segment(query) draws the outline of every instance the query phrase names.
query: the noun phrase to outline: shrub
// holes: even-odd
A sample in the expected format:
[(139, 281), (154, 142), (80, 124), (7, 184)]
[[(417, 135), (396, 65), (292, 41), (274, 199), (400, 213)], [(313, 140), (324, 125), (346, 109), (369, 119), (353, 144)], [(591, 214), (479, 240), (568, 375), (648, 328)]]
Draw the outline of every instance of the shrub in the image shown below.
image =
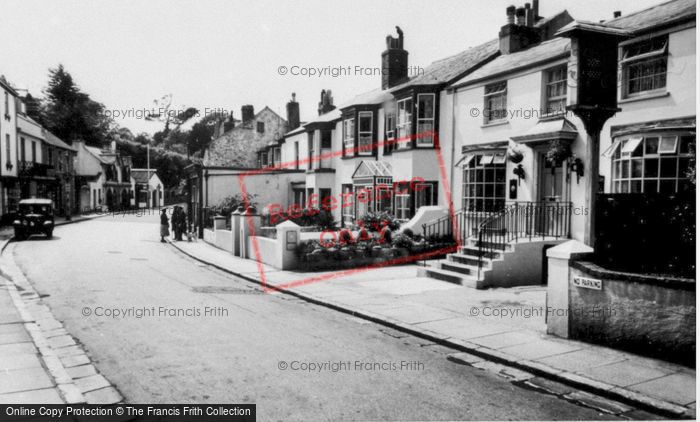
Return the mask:
[(406, 233), (402, 233), (395, 237), (392, 242), (392, 245), (397, 248), (404, 248), (410, 250), (411, 250), (413, 246), (413, 242), (410, 236), (409, 237)]
[(402, 234), (407, 236), (412, 239), (416, 237), (415, 236), (413, 230), (409, 228), (405, 228), (402, 233)]
[(392, 230), (397, 230), (402, 223), (391, 214), (384, 212), (368, 212), (358, 221), (358, 225), (366, 228), (371, 231), (378, 232), (384, 227), (388, 227)]
[(256, 194), (235, 194), (235, 195), (227, 197), (221, 200), (216, 206), (212, 207), (212, 209), (216, 214), (225, 216), (230, 217), (230, 214), (234, 211), (241, 205), (245, 206), (246, 202), (249, 206), (257, 207), (257, 203), (255, 202)]

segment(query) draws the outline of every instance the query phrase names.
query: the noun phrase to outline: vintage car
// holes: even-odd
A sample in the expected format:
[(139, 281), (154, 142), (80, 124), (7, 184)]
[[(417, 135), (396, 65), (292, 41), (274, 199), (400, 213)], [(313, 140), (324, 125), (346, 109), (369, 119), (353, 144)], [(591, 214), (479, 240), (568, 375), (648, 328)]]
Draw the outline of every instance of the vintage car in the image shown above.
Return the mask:
[(34, 234), (45, 234), (48, 238), (52, 237), (54, 226), (54, 216), (53, 201), (49, 199), (24, 199), (19, 202), (19, 208), (17, 212), (15, 220), (13, 222), (15, 237), (16, 240), (23, 240)]

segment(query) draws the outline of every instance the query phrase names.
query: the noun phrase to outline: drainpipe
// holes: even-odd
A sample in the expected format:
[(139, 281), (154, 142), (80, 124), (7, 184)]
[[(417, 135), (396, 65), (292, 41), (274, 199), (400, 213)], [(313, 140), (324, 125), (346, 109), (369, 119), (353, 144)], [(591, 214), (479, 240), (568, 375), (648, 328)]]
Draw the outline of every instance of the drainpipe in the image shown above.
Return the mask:
[[(457, 91), (456, 89), (451, 92), (452, 100), (451, 139), (450, 171), (449, 177), (450, 183), (450, 192), (452, 192), (452, 186), (454, 186), (454, 178), (455, 146), (455, 137), (456, 121), (455, 102)], [(454, 199), (451, 194), (451, 198), (454, 203)], [(453, 207), (454, 210), (454, 204)]]

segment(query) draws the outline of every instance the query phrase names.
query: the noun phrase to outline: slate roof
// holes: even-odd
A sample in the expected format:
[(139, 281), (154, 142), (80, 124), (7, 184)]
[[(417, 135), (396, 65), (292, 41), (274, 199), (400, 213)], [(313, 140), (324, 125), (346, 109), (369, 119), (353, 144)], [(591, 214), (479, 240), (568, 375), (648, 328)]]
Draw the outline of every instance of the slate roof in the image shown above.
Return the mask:
[(567, 38), (554, 38), (554, 39), (542, 42), (538, 45), (525, 50), (510, 54), (502, 55), (471, 73), (453, 84), (452, 87), (456, 87), (470, 84), (488, 78), (494, 77), (502, 74), (515, 72), (520, 69), (526, 68), (538, 63), (549, 61), (561, 57), (567, 57), (570, 53), (570, 40)]
[(380, 104), (389, 100), (393, 99), (393, 97), (388, 90), (383, 90), (380, 88), (360, 94), (338, 107), (340, 109), (346, 108), (355, 105), (371, 105)]
[(69, 145), (53, 134), (47, 130), (44, 130), (44, 136), (45, 142), (53, 146), (64, 149), (72, 151), (76, 151), (76, 149)]
[(106, 156), (102, 154), (102, 150), (99, 148), (85, 145), (84, 147), (88, 151), (98, 159), (101, 163), (106, 164), (113, 164), (116, 160), (116, 155)]
[[(131, 176), (135, 181), (136, 183), (147, 184), (150, 178), (148, 169), (131, 169)], [(156, 174), (156, 170), (151, 168), (150, 173), (151, 174)]]
[(473, 47), (454, 55), (434, 62), (424, 69), (423, 73), (412, 78), (407, 82), (389, 89), (393, 92), (409, 86), (422, 85), (431, 85), (449, 83), (480, 64), (486, 60), (495, 57), (499, 52), (499, 39), (494, 39), (480, 45)]
[(355, 171), (352, 176), (352, 178), (361, 177), (392, 177), (392, 167), (390, 163), (382, 161), (368, 160), (362, 160), (358, 165)]
[(644, 31), (650, 29), (661, 26), (666, 26), (673, 23), (686, 20), (695, 17), (696, 13), (696, 0), (672, 0), (634, 13), (604, 22), (605, 25), (634, 32)]

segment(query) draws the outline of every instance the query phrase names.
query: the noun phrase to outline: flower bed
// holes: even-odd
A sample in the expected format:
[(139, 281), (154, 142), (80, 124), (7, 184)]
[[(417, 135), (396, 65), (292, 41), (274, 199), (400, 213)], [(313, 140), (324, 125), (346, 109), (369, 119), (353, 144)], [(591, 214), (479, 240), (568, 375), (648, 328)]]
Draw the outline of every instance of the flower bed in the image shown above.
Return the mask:
[(399, 265), (411, 262), (411, 260), (397, 259), (421, 254), (454, 246), (454, 242), (450, 239), (440, 239), (436, 238), (428, 240), (424, 239), (420, 236), (414, 236), (408, 231), (392, 237), (391, 230), (386, 228), (380, 232), (371, 234), (365, 230), (361, 230), (355, 239), (349, 230), (342, 230), (337, 241), (309, 240), (301, 242), (297, 247), (296, 252), (299, 262), (298, 271), (324, 271), (348, 269), (381, 264), (396, 260), (392, 265)]

